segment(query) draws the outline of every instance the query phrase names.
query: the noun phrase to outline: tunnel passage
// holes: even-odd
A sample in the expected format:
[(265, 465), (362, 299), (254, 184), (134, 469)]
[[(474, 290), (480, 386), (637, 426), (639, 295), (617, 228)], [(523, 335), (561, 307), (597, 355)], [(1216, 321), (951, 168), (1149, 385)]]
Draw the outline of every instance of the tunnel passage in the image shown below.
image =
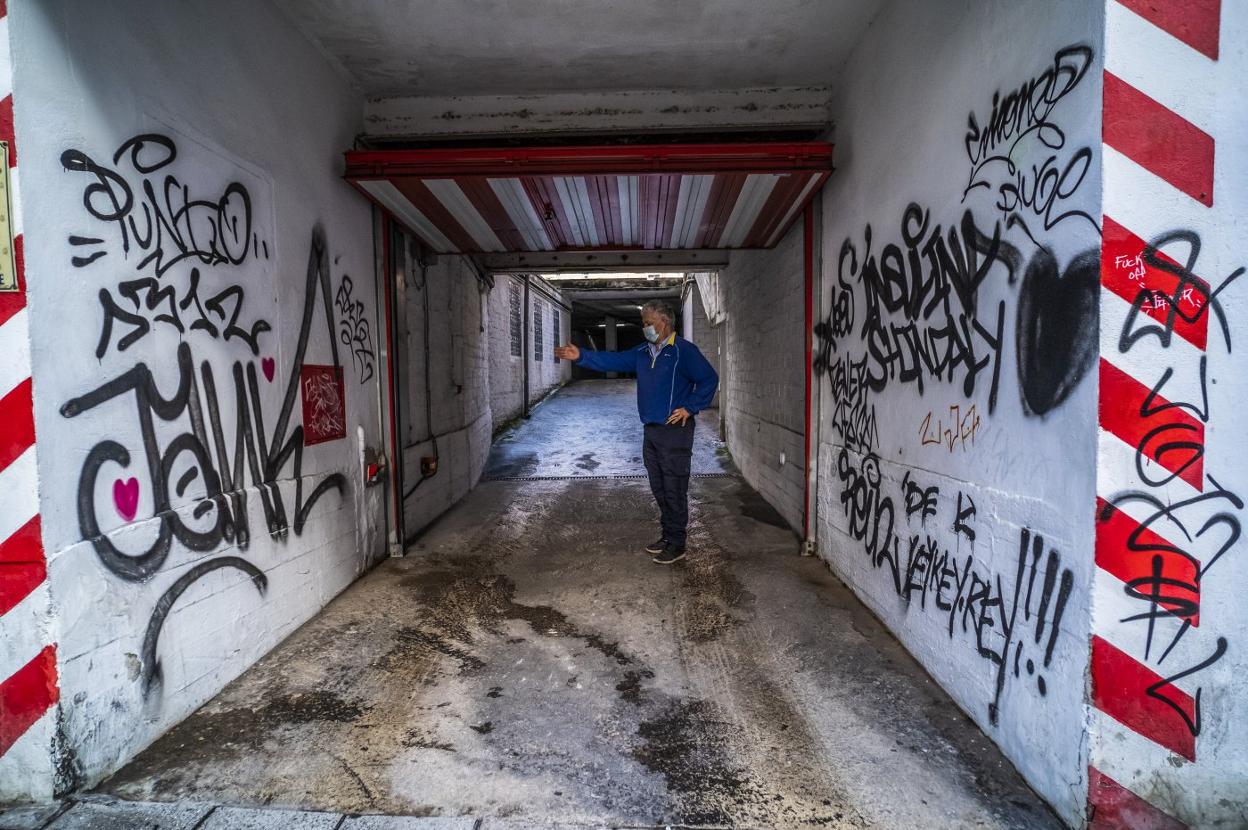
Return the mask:
[(725, 453), (712, 417), (700, 423), (694, 462), (690, 558), (669, 569), (655, 565), (640, 550), (653, 534), (655, 509), (639, 463), (640, 431), (630, 380), (590, 380), (569, 384), (496, 440), (481, 485), (429, 530), (405, 558), (384, 562), (268, 656), (102, 786), (101, 792), (123, 797), (313, 807), (353, 813), (497, 816), (544, 825), (837, 827), (962, 826), (1013, 828), (1059, 827), (1057, 820), (885, 630), (816, 559), (794, 556), (797, 539), (782, 517), (742, 480)]

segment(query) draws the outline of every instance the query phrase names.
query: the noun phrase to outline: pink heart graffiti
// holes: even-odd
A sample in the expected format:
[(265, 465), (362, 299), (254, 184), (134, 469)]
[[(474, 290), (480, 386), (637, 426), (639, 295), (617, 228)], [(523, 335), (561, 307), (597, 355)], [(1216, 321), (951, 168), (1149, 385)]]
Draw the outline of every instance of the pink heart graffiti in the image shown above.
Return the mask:
[(124, 520), (129, 521), (133, 519), (137, 512), (139, 496), (139, 484), (136, 478), (132, 477), (124, 481), (119, 479), (114, 482), (113, 489), (113, 497), (116, 510)]
[(275, 360), (271, 357), (264, 357), (261, 361), (262, 370), (266, 380), (270, 382), (273, 380), (275, 372)]

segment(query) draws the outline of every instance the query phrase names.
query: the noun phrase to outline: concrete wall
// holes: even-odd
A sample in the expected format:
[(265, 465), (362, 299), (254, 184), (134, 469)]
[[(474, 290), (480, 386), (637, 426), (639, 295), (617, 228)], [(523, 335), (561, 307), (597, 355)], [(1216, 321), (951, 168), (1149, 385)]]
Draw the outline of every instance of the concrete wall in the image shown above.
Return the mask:
[(1248, 827), (1248, 656), (1243, 647), (1248, 624), (1248, 564), (1241, 532), (1248, 487), (1248, 443), (1236, 414), (1248, 398), (1243, 356), (1248, 305), (1243, 217), (1248, 216), (1248, 161), (1243, 84), (1248, 68), (1248, 4), (1194, 4), (1172, 0), (1127, 6), (1110, 0), (1106, 20), (1100, 396), (1090, 722), (1090, 803), (1106, 826), (1221, 828)]
[(25, 243), (36, 430), (47, 451), (38, 460), (42, 530), (55, 618), (61, 701), (52, 738), (59, 790), (99, 779), (201, 704), (339, 592), (384, 552), (383, 489), (363, 487), (363, 449), (379, 444), (377, 326), (369, 208), (340, 178), (341, 154), (361, 125), (360, 98), (268, 3), (155, 4), (122, 0), (88, 4), (53, 1), (13, 4), (12, 26), (17, 131), (22, 155)]
[(822, 317), (816, 324), (815, 366), (821, 377), (817, 518), (819, 553), (1011, 759), (1030, 783), (1072, 824), (1081, 823), (1086, 792), (1085, 696), (1095, 497), (1097, 310), (1100, 208), (1100, 122), (1103, 10), (1098, 3), (897, 0), (881, 12), (853, 53), (835, 99), (837, 167), (823, 194)]
[(729, 266), (718, 273), (718, 306), (724, 315), (720, 402), (728, 448), (745, 479), (782, 514), (794, 531), (802, 530), (805, 478), (804, 438), (805, 420), (805, 293), (803, 229), (799, 220), (773, 250), (733, 252)]

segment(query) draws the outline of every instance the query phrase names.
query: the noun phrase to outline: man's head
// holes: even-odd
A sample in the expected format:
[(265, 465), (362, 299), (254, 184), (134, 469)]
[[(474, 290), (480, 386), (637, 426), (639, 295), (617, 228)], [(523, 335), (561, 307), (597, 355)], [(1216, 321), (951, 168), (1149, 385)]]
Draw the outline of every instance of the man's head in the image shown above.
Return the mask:
[(652, 339), (647, 332), (647, 339), (653, 342), (662, 342), (668, 338), (674, 330), (675, 320), (675, 313), (671, 305), (661, 300), (651, 300), (643, 305), (641, 313), (643, 326), (653, 330), (654, 334)]

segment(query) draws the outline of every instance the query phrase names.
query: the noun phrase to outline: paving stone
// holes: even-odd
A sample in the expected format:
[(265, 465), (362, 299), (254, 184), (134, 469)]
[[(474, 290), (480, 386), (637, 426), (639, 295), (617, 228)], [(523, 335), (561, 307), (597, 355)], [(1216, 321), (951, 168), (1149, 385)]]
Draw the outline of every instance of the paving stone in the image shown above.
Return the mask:
[(0, 810), (0, 830), (40, 830), (63, 808), (63, 804), (53, 803), (54, 804), (33, 805)]
[(49, 826), (48, 830), (191, 830), (211, 810), (211, 805), (199, 804), (192, 805), (153, 803), (93, 803), (79, 802)]
[(232, 807), (218, 807), (198, 830), (335, 830), (342, 819), (341, 814), (320, 812)]
[(372, 815), (346, 818), (339, 830), (475, 830), (477, 819), (470, 817), (404, 817)]

